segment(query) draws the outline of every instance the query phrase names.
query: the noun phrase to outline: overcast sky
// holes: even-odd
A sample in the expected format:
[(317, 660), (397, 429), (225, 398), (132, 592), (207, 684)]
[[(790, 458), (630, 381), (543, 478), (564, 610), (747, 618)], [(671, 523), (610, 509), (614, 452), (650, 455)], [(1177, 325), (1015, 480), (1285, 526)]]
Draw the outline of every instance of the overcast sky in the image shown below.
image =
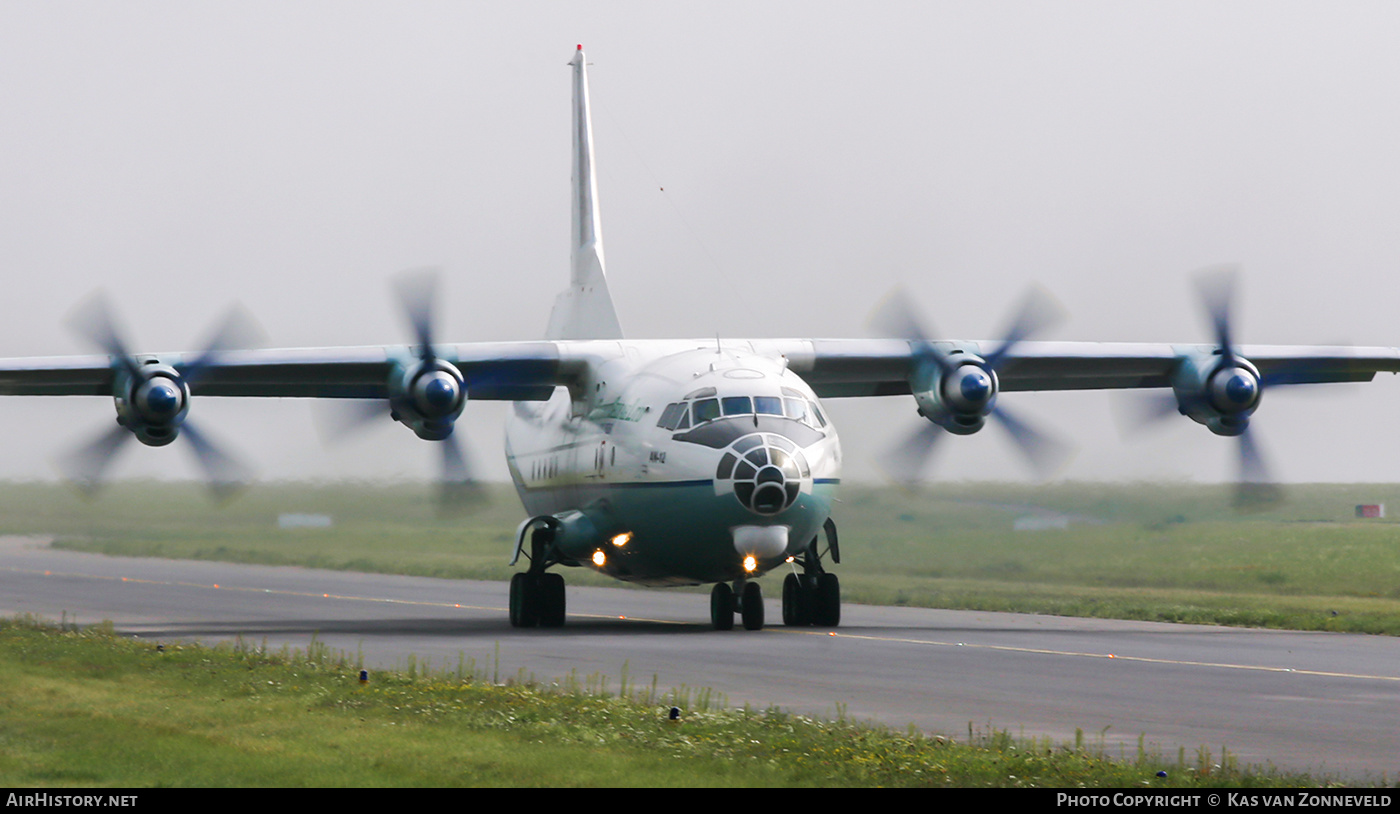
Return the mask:
[[(1241, 262), (1246, 272), (1236, 333), (1242, 342), (1400, 345), (1400, 90), (1400, 6), (1394, 3), (1174, 2), (660, 3), (0, 2), (0, 357), (90, 352), (63, 324), (76, 302), (98, 287), (108, 290), (142, 351), (191, 349), (230, 302), (246, 304), (276, 347), (406, 342), (387, 282), (397, 270), (434, 263), (447, 271), (441, 335), (447, 341), (538, 338), (568, 273), (570, 52), (582, 42), (590, 62), (609, 283), (628, 336), (863, 336), (873, 305), (897, 284), (906, 285), (945, 337), (991, 337), (1021, 292), (1035, 282), (1055, 293), (1071, 317), (1045, 339), (1205, 342), (1210, 334), (1192, 293), (1191, 272), (1210, 263)], [(1386, 373), (1372, 385), (1267, 394), (1254, 424), (1281, 480), (1400, 481), (1400, 385)], [(192, 414), (269, 477), (420, 477), (434, 472), (435, 450), (398, 425), (326, 450), (307, 402), (204, 399)], [(1013, 394), (1005, 402), (1080, 446), (1063, 478), (1219, 480), (1234, 477), (1233, 443), (1184, 418), (1154, 435), (1124, 440), (1114, 420), (1117, 393)], [(53, 477), (52, 458), (110, 425), (109, 399), (0, 400), (0, 478)], [(871, 457), (915, 420), (911, 399), (828, 402), (842, 433), (850, 477), (872, 477)], [(941, 479), (1027, 477), (1005, 437), (992, 430), (946, 443), (935, 473)], [(487, 474), (503, 477), (501, 405), (471, 404), (462, 423)], [(129, 446), (114, 475), (194, 474), (186, 452)]]

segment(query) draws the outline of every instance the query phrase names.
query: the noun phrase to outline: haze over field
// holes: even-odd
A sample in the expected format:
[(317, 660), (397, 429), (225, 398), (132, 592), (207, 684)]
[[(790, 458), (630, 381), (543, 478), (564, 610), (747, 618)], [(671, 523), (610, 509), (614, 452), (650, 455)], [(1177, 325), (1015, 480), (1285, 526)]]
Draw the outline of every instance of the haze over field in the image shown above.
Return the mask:
[[(91, 352), (63, 324), (75, 303), (98, 286), (110, 292), (140, 350), (194, 349), (221, 310), (237, 299), (259, 317), (273, 347), (407, 342), (387, 281), (397, 270), (434, 263), (448, 273), (440, 330), (445, 341), (538, 338), (569, 269), (569, 56), (583, 42), (590, 58), (605, 240), (612, 293), (629, 336), (861, 336), (874, 304), (898, 283), (908, 287), (944, 336), (994, 337), (1023, 289), (1038, 281), (1057, 295), (1071, 317), (1046, 339), (1208, 342), (1189, 274), (1203, 266), (1233, 260), (1246, 269), (1237, 327), (1240, 342), (1400, 345), (1395, 315), (1400, 283), (1400, 109), (1393, 102), (1400, 71), (1400, 8), (1390, 3), (951, 3), (359, 3), (0, 3), (0, 357)], [(1400, 384), (1384, 373), (1373, 385), (1266, 394), (1255, 425), (1278, 477), (1291, 481), (1400, 481)], [(431, 477), (435, 450), (398, 425), (325, 450), (306, 402), (206, 400), (192, 409), (267, 477)], [(1005, 400), (1080, 445), (1066, 479), (1234, 478), (1234, 445), (1184, 418), (1154, 435), (1124, 442), (1114, 420), (1115, 393), (1011, 394)], [(53, 477), (50, 460), (109, 426), (111, 402), (98, 399), (0, 399), (0, 478)], [(844, 436), (849, 478), (874, 478), (873, 455), (916, 420), (911, 399), (827, 402)], [(1026, 471), (998, 429), (943, 444), (940, 478), (1026, 478)], [(461, 423), (486, 474), (502, 479), (500, 404), (470, 404)], [(176, 448), (127, 451), (112, 474), (195, 476), (192, 458)]]

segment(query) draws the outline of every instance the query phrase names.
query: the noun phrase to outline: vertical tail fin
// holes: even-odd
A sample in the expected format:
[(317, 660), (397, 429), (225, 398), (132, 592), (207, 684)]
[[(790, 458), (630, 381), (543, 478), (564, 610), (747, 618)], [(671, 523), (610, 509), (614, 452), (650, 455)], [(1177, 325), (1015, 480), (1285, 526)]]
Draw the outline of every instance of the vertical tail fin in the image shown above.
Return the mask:
[(594, 164), (592, 131), (585, 57), (580, 44), (570, 64), (573, 68), (573, 177), (571, 276), (570, 287), (558, 295), (549, 322), (546, 339), (613, 339), (622, 337), (622, 330), (607, 288)]

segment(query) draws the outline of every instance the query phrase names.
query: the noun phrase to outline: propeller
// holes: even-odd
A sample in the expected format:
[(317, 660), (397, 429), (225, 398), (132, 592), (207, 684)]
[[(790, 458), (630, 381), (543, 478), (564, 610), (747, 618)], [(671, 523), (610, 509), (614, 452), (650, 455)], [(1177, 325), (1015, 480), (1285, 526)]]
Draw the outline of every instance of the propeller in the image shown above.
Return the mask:
[(453, 429), (466, 398), (466, 383), (456, 367), (439, 358), (435, 350), (434, 305), (437, 300), (441, 274), (438, 268), (420, 268), (400, 273), (393, 282), (393, 289), (416, 344), (411, 349), (415, 360), (391, 375), (389, 402), (378, 399), (336, 400), (322, 410), (322, 435), (329, 440), (363, 431), (386, 416), (409, 426), (422, 438), (433, 441), (440, 451), (439, 482), (439, 508), (443, 514), (454, 514), (475, 509), (486, 495), (476, 478), (470, 455)]
[(965, 435), (980, 430), (989, 415), (1008, 432), (1019, 452), (1040, 478), (1049, 477), (1067, 461), (1072, 451), (1070, 445), (1036, 428), (1033, 424), (998, 402), (998, 372), (1005, 366), (1017, 344), (1061, 321), (1064, 313), (1051, 296), (1039, 287), (1031, 289), (1023, 298), (994, 349), (983, 358), (944, 349), (932, 341), (925, 322), (913, 310), (910, 297), (902, 290), (896, 290), (877, 310), (870, 322), (879, 333), (908, 340), (913, 354), (911, 384), (921, 415), (932, 422), (919, 427), (882, 456), (887, 475), (900, 482), (918, 481), (946, 432)]
[(117, 401), (117, 426), (59, 458), (57, 464), (62, 475), (90, 497), (99, 491), (112, 462), (133, 436), (149, 446), (164, 446), (184, 434), (214, 496), (226, 500), (253, 479), (253, 469), (227, 451), (187, 418), (191, 389), (218, 365), (222, 353), (261, 344), (262, 332), (247, 312), (236, 306), (225, 315), (194, 358), (171, 365), (139, 360), (130, 353), (106, 296), (98, 291), (79, 305), (68, 320), (70, 328), (111, 357), (114, 376), (113, 394)]
[(1205, 362), (1187, 357), (1170, 393), (1144, 393), (1126, 402), (1121, 417), (1129, 428), (1142, 429), (1157, 425), (1175, 414), (1184, 414), (1208, 426), (1214, 433), (1237, 438), (1237, 476), (1232, 499), (1236, 507), (1247, 512), (1267, 509), (1282, 499), (1250, 421), (1264, 390), (1274, 385), (1289, 384), (1291, 379), (1307, 372), (1305, 364), (1273, 371), (1264, 377), (1238, 352), (1233, 321), (1240, 271), (1236, 264), (1204, 268), (1195, 275), (1195, 287), (1215, 342), (1215, 350)]
[[(1240, 272), (1238, 265), (1224, 265), (1205, 269), (1197, 273), (1195, 282), (1197, 290), (1214, 335), (1216, 346), (1220, 353), (1220, 367), (1222, 371), (1237, 370), (1239, 357), (1233, 339), (1232, 321)], [(1235, 506), (1242, 509), (1263, 508), (1281, 496), (1248, 423), (1237, 433), (1238, 475), (1234, 499)], [(1256, 377), (1232, 376), (1224, 385), (1226, 403), (1242, 404), (1246, 402), (1257, 404), (1264, 383)], [(1212, 376), (1212, 383), (1223, 375)]]
[[(1196, 287), (1220, 352), (1222, 372), (1228, 369), (1241, 370), (1232, 327), (1235, 298), (1241, 274), (1238, 265), (1222, 265), (1201, 270), (1196, 276)], [(1237, 435), (1238, 474), (1233, 499), (1236, 508), (1246, 511), (1264, 510), (1280, 502), (1283, 496), (1264, 458), (1257, 439), (1246, 422)], [(1256, 405), (1266, 386), (1286, 379), (1291, 371), (1281, 371), (1270, 377), (1226, 375), (1232, 377), (1222, 386), (1225, 392), (1222, 400), (1227, 403)], [(1212, 383), (1224, 376), (1217, 374)]]

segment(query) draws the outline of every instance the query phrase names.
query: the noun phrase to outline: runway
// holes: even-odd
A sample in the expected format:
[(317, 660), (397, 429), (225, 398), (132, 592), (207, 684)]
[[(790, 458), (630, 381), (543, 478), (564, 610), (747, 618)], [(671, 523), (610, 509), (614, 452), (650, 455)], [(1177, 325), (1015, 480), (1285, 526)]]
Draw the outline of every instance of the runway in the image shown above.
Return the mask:
[[(504, 678), (522, 671), (542, 681), (566, 675), (606, 674), (613, 689), (625, 673), (632, 684), (713, 689), (732, 705), (777, 706), (797, 713), (871, 720), (965, 739), (969, 727), (1070, 743), (1080, 728), (1089, 743), (1105, 742), (1110, 754), (1134, 754), (1140, 737), (1173, 759), (1183, 746), (1191, 764), (1202, 746), (1218, 759), (1223, 745), (1241, 761), (1371, 780), (1400, 775), (1400, 638), (1270, 631), (993, 613), (845, 605), (842, 626), (834, 632), (781, 627), (777, 601), (768, 601), (769, 627), (759, 632), (710, 630), (706, 595), (664, 591), (568, 587), (568, 626), (558, 630), (514, 630), (506, 622), (506, 584), (203, 562), (108, 557), (51, 550), (39, 538), (0, 538), (0, 612), (90, 623), (111, 620), (120, 631), (145, 638), (198, 640), (210, 644), (240, 636), (251, 642), (305, 647), (314, 637), (333, 648), (362, 652), (369, 667), (389, 668), (415, 660), (455, 668), (462, 658)], [(771, 576), (763, 581), (770, 597), (781, 583)]]

